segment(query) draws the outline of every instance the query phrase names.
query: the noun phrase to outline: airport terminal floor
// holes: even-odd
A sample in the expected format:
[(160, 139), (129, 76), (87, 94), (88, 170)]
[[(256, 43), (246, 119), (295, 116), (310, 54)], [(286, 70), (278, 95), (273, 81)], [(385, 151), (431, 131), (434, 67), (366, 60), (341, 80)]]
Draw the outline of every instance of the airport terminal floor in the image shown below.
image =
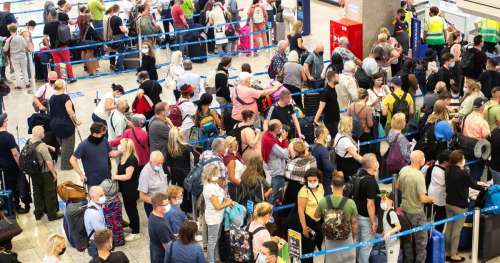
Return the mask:
[[(138, 88), (135, 72), (115, 74), (90, 78), (77, 78), (87, 74), (83, 69), (83, 64), (74, 65), (74, 72), (78, 81), (67, 85), (67, 92), (71, 97), (75, 107), (75, 113), (83, 123), (77, 128), (84, 139), (89, 135), (89, 129), (92, 122), (91, 116), (96, 106), (95, 99), (110, 91), (111, 83), (123, 85), (125, 91)], [(24, 231), (12, 240), (13, 247), (12, 251), (17, 253), (19, 261), (25, 263), (39, 263), (47, 253), (47, 239), (51, 234), (58, 233), (63, 235), (63, 220), (48, 221), (46, 217), (36, 221), (33, 212), (33, 204), (31, 204), (31, 211), (27, 214), (17, 215), (17, 221)], [(28, 132), (27, 118), (33, 113), (32, 104), (33, 94), (26, 89), (19, 90), (12, 88), (11, 93), (4, 98), (5, 111), (8, 112), (8, 131), (14, 135), (18, 141), (19, 145), (23, 145), (31, 136)], [(330, 54), (330, 20), (342, 17), (344, 10), (328, 3), (317, 0), (311, 0), (311, 35), (304, 37), (304, 47), (311, 51), (319, 41), (325, 46), (324, 54)], [(147, 228), (147, 219), (144, 212), (143, 204), (140, 200), (137, 205), (139, 212), (140, 220), (141, 238), (116, 248), (115, 251), (123, 251), (130, 261), (136, 263), (149, 262), (149, 240)], [(277, 48), (260, 50), (258, 56), (234, 56), (232, 62), (232, 66), (229, 70), (229, 76), (238, 76), (242, 63), (249, 63), (254, 73), (263, 71), (262, 79), (267, 79), (267, 66)], [(86, 252), (79, 252), (67, 244), (67, 249), (60, 262), (77, 263), (89, 262), (90, 258)], [(193, 71), (207, 77), (216, 68), (221, 58), (215, 57), (202, 64), (193, 64)], [(62, 171), (57, 167), (58, 183), (69, 180), (80, 183), (80, 179), (74, 171)], [(169, 62), (171, 53), (166, 49), (155, 49), (157, 64)], [(173, 103), (175, 99), (172, 91), (167, 90), (161, 98), (169, 103)], [(108, 72), (109, 67), (108, 60), (100, 60), (100, 72)], [(28, 8), (43, 8), (42, 0), (31, 0), (36, 4), (24, 6)], [(167, 67), (158, 69), (159, 80), (166, 77)], [(28, 17), (41, 22), (41, 13), (22, 15)], [(133, 92), (125, 95), (131, 105), (136, 93)], [(314, 263), (324, 262), (324, 256), (314, 257)], [(465, 262), (470, 262), (470, 252), (460, 254), (465, 257)], [(249, 4), (248, 0), (238, 0), (245, 9)], [(381, 184), (380, 189), (390, 189), (391, 184)], [(7, 74), (9, 79), (15, 82), (15, 76)], [(487, 262), (500, 262), (500, 257)], [(65, 208), (63, 202), (59, 202), (61, 210)], [(417, 99), (417, 105), (421, 105), (422, 101)], [(125, 212), (123, 212), (124, 219), (128, 219)], [(37, 81), (37, 86), (44, 84)], [(79, 140), (77, 135), (76, 141), (78, 145)]]

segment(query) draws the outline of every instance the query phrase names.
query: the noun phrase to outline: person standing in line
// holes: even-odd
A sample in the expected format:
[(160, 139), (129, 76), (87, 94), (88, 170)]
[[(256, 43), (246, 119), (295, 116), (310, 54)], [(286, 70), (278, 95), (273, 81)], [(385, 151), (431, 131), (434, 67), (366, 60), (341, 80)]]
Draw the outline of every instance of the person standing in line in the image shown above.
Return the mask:
[(128, 34), (128, 29), (119, 16), (120, 6), (116, 4), (109, 8), (107, 12), (109, 17), (109, 21), (107, 23), (108, 31), (112, 31), (106, 33), (111, 36), (111, 40), (115, 40), (116, 42), (109, 44), (110, 50), (110, 69), (114, 72), (124, 70), (124, 66), (123, 62), (124, 60), (124, 56), (119, 54), (118, 58), (115, 57), (116, 54), (125, 52), (126, 47), (124, 41), (120, 41)]
[(335, 88), (338, 82), (339, 76), (335, 71), (329, 71), (326, 75), (326, 87), (321, 94), (319, 106), (314, 119), (314, 123), (318, 126), (320, 125), (320, 117), (324, 112), (323, 118), (323, 122), (326, 127), (329, 131), (331, 137), (334, 138), (336, 135), (338, 130), (338, 126), (340, 119), (340, 112), (339, 105)]
[(172, 240), (166, 248), (165, 251), (165, 259), (164, 263), (207, 263), (203, 252), (203, 248), (196, 242), (195, 238), (198, 228), (196, 222), (186, 220), (181, 226), (178, 233), (178, 240)]
[(108, 140), (113, 140), (117, 138), (122, 136), (124, 131), (128, 128), (132, 126), (131, 122), (127, 119), (126, 115), (128, 114), (129, 107), (128, 102), (126, 98), (123, 97), (118, 100), (117, 104), (117, 108), (112, 111), (107, 120)]
[(8, 25), (8, 29), (11, 35), (6, 41), (6, 43), (3, 48), (4, 52), (8, 55), (14, 69), (14, 73), (16, 80), (16, 89), (20, 89), (24, 88), (30, 89), (30, 81), (28, 75), (28, 63), (26, 53), (29, 51), (28, 46), (24, 38), (17, 34), (17, 25), (15, 24)]
[(97, 248), (98, 256), (90, 261), (90, 263), (114, 262), (127, 263), (130, 261), (125, 254), (121, 251), (116, 251), (112, 252), (113, 248), (113, 238), (112, 231), (108, 229), (96, 231), (94, 241)]
[(99, 186), (92, 186), (89, 190), (89, 202), (85, 211), (84, 218), (84, 222), (87, 236), (89, 237), (89, 245), (87, 249), (88, 254), (94, 259), (98, 257), (98, 253), (97, 248), (95, 241), (95, 235), (97, 231), (102, 230), (106, 230), (105, 218), (103, 212), (102, 206), (106, 203), (106, 198), (104, 194), (104, 190)]
[[(249, 9), (247, 13), (248, 20), (247, 23), (251, 24), (253, 36), (253, 48), (259, 48), (267, 46), (267, 38), (266, 27), (268, 19), (268, 15), (266, 11), (262, 5), (260, 0), (253, 0), (252, 4)], [(258, 51), (253, 53), (258, 56)]]
[[(426, 194), (425, 176), (420, 170), (425, 163), (425, 157), (423, 151), (417, 150), (412, 152), (410, 157), (411, 163), (400, 170), (398, 180), (395, 187), (402, 192), (402, 197), (401, 208), (405, 213), (413, 227), (417, 227), (426, 224), (427, 218), (424, 212), (424, 204), (433, 204), (433, 199)], [(403, 239), (404, 255), (408, 262), (422, 263), (426, 262), (427, 253), (428, 231), (423, 231), (415, 233), (414, 241), (407, 237)], [(415, 245), (415, 251), (413, 251), (413, 245)]]
[(291, 50), (287, 57), (287, 61), (283, 67), (283, 85), (293, 94), (292, 97), (294, 101), (295, 105), (301, 109), (303, 109), (302, 94), (295, 94), (301, 92), (302, 80), (302, 66), (299, 62), (299, 59), (297, 51)]
[(64, 236), (57, 234), (53, 234), (48, 238), (47, 242), (48, 244), (47, 255), (42, 259), (42, 263), (62, 263), (61, 256), (65, 253), (66, 249), (66, 239)]
[(167, 222), (164, 218), (165, 214), (170, 210), (170, 206), (167, 195), (163, 192), (154, 193), (150, 199), (152, 208), (152, 212), (148, 217), (149, 247), (151, 263), (164, 263), (165, 251), (170, 241), (175, 239), (175, 237)]
[[(167, 153), (168, 138), (170, 127), (173, 127), (175, 125), (170, 125), (171, 123), (167, 116), (168, 104), (164, 102), (161, 102), (155, 105), (154, 110), (155, 115), (150, 120), (147, 128), (149, 136), (149, 144), (151, 152), (156, 151), (160, 151), (163, 156), (167, 156), (168, 152)], [(167, 171), (167, 165), (163, 163), (163, 171)]]
[(309, 54), (309, 55), (305, 61), (303, 67), (303, 71), (310, 88), (315, 89), (324, 88), (324, 79), (322, 79), (321, 75), (323, 71), (324, 64), (323, 62), (324, 44), (317, 44), (313, 52)]
[(111, 86), (112, 92), (106, 92), (97, 105), (92, 114), (92, 122), (99, 122), (107, 126), (107, 120), (110, 114), (113, 110), (117, 108), (116, 102), (119, 97), (124, 95), (125, 92), (123, 87), (118, 84), (112, 83)]
[(103, 38), (103, 19), (106, 8), (104, 4), (103, 0), (88, 0), (87, 4), (92, 20), (93, 27), (94, 27), (96, 32), (97, 32), (101, 39)]
[(432, 6), (429, 10), (429, 14), (430, 18), (424, 24), (424, 40), (427, 45), (437, 53), (438, 59), (441, 55), (441, 52), (446, 42), (446, 24), (444, 20), (440, 15), (440, 11), (438, 7)]
[(162, 166), (164, 162), (164, 158), (163, 154), (159, 151), (152, 151), (150, 155), (150, 159), (149, 163), (144, 166), (140, 173), (139, 177), (139, 181), (137, 189), (139, 192), (139, 197), (144, 203), (144, 209), (147, 216), (149, 217), (153, 209), (152, 204), (152, 196), (156, 193), (165, 193), (167, 189), (167, 177), (163, 171)]
[(184, 38), (186, 34), (186, 32), (182, 32), (182, 31), (190, 28), (188, 21), (184, 12), (182, 8), (183, 0), (175, 0), (173, 5), (171, 9), (171, 14), (174, 28), (174, 32), (176, 32), (175, 37), (176, 35), (176, 44), (180, 46), (179, 47), (180, 51), (185, 54), (187, 53), (187, 45), (180, 45), (184, 42)]

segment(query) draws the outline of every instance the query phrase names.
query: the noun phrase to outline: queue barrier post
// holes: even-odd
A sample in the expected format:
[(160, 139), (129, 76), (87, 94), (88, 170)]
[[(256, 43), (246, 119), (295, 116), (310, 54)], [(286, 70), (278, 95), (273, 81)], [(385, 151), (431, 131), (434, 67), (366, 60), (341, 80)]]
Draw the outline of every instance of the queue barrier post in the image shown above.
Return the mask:
[(140, 29), (140, 25), (138, 28), (138, 43), (139, 59), (139, 66), (142, 67), (142, 34)]
[(394, 197), (394, 206), (396, 209), (399, 205), (399, 203), (398, 196), (399, 198), (397, 191), (397, 186), (396, 188), (398, 173), (397, 175), (396, 173), (392, 175), (392, 193)]
[(479, 207), (475, 207), (474, 209), (473, 220), (473, 226), (472, 247), (472, 251), (471, 262), (474, 263), (478, 263), (478, 259), (479, 241), (480, 213), (481, 212)]
[(36, 84), (35, 74), (34, 57), (33, 52), (29, 51), (31, 52), (28, 52), (29, 63), (29, 67), (31, 87), (33, 91), (33, 94), (35, 94), (37, 89)]

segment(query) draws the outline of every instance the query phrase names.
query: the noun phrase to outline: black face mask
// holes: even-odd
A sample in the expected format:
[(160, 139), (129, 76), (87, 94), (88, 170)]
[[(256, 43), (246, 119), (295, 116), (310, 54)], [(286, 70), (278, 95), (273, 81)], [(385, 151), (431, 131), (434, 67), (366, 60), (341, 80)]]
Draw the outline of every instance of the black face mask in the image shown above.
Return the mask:
[(318, 52), (318, 56), (321, 57), (323, 57), (324, 52), (322, 51), (323, 52)]
[(88, 138), (89, 141), (94, 144), (100, 144), (104, 138), (104, 136), (102, 137), (97, 137), (90, 135)]
[(65, 247), (57, 254), (60, 256), (64, 254), (66, 250), (66, 247)]

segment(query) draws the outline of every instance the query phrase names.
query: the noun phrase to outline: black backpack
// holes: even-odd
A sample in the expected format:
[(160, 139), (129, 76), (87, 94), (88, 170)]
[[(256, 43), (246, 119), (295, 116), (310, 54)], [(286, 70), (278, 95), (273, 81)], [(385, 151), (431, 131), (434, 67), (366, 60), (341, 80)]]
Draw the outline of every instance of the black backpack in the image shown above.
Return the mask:
[(477, 72), (475, 63), (475, 57), (478, 52), (475, 48), (470, 48), (465, 51), (465, 52), (460, 62), (460, 66), (462, 70), (463, 75), (467, 77), (475, 77), (475, 72)]
[(24, 147), (22, 148), (19, 159), (19, 164), (21, 171), (22, 171), (27, 174), (32, 176), (37, 174), (41, 172), (43, 165), (38, 161), (36, 149), (38, 145), (39, 145), (43, 142), (42, 141), (38, 141), (34, 143), (32, 143), (28, 140)]
[(0, 12), (0, 36), (5, 37), (10, 37), (10, 33), (7, 28), (7, 24), (6, 20), (9, 13), (1, 11)]
[(406, 98), (408, 94), (407, 92), (404, 92), (403, 96), (400, 98), (393, 92), (391, 94), (395, 100), (394, 104), (393, 105), (392, 110), (391, 112), (393, 117), (396, 113), (397, 113), (401, 112), (405, 114), (406, 118), (406, 120), (409, 120), (409, 105), (406, 99)]
[(237, 123), (234, 128), (228, 132), (227, 133), (228, 137), (229, 136), (235, 137), (238, 143), (238, 151), (241, 155), (247, 150), (249, 146), (245, 147), (245, 149), (242, 148), (242, 143), (241, 134), (242, 130), (249, 127), (253, 127), (253, 125), (245, 125), (239, 126)]
[(424, 153), (426, 161), (427, 160), (435, 160), (436, 155), (438, 154), (436, 151), (438, 147), (438, 142), (436, 138), (434, 133), (435, 127), (435, 123), (426, 123), (421, 130), (419, 127), (419, 129), (420, 137), (415, 147), (415, 150), (420, 150)]
[(359, 169), (354, 175), (352, 175), (350, 180), (346, 183), (344, 188), (343, 195), (348, 198), (355, 200), (358, 198), (359, 194), (359, 188), (361, 181), (367, 176), (361, 174), (363, 169)]
[(73, 39), (71, 32), (71, 28), (69, 27), (68, 23), (60, 21), (57, 30), (57, 41), (58, 45), (62, 45), (69, 44)]

